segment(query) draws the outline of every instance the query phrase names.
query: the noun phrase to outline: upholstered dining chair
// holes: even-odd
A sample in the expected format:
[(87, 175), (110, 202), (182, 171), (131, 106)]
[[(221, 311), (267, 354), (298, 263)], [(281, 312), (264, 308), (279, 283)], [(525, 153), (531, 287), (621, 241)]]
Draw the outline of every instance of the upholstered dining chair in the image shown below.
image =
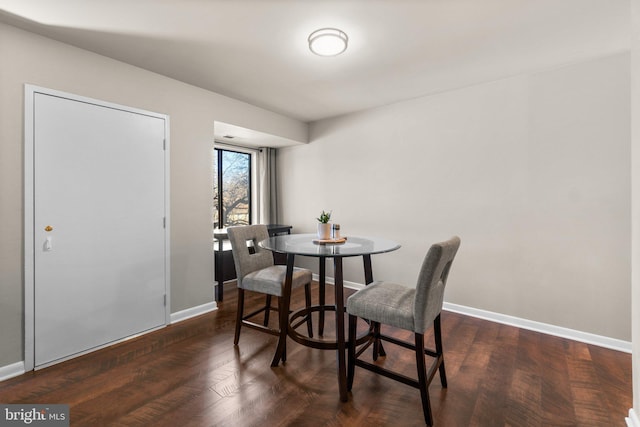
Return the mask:
[[(438, 369), (443, 389), (447, 387), (441, 332), (440, 314), (442, 309), (445, 287), (452, 263), (460, 245), (460, 239), (455, 235), (450, 240), (432, 245), (424, 259), (415, 288), (388, 281), (376, 281), (349, 297), (346, 309), (349, 315), (349, 333), (347, 385), (348, 390), (352, 389), (356, 365), (357, 366), (419, 389), (421, 394), (424, 418), (427, 425), (431, 426), (433, 421), (428, 392), (428, 388)], [(387, 341), (391, 343), (414, 351), (417, 365), (417, 380), (384, 368), (379, 364), (370, 363), (359, 358), (370, 344), (374, 343), (373, 356), (375, 361), (378, 355), (378, 340)], [(414, 332), (414, 343), (399, 340), (381, 333), (381, 325), (386, 325)], [(356, 344), (357, 317), (367, 320), (370, 324), (368, 338), (359, 349)], [(424, 348), (424, 334), (433, 324), (435, 350)], [(426, 369), (425, 355), (435, 358), (430, 368)], [(382, 349), (380, 355), (386, 355)]]
[[(261, 248), (257, 243), (270, 237), (265, 224), (252, 225), (227, 227), (227, 232), (232, 248), (232, 252), (237, 276), (238, 298), (234, 341), (234, 345), (238, 345), (241, 326), (245, 326), (274, 335), (279, 337), (277, 349), (271, 364), (272, 367), (278, 366), (280, 358), (286, 362), (286, 340), (289, 317), (289, 301), (285, 301), (283, 293), (286, 271), (286, 265), (274, 265), (273, 255), (271, 251)], [(310, 270), (294, 267), (292, 285), (292, 289), (301, 286), (305, 286), (305, 300), (307, 309), (311, 306), (311, 290), (312, 274)], [(244, 314), (244, 303), (245, 291), (250, 291), (266, 294), (266, 301), (263, 307), (248, 314)], [(278, 311), (278, 329), (268, 327), (270, 311)], [(306, 321), (309, 336), (313, 337), (311, 318), (310, 314), (292, 327), (296, 327)], [(264, 311), (263, 323), (259, 324), (249, 320)], [(278, 308), (271, 307), (271, 296), (278, 296)], [(280, 357), (278, 349), (283, 349)]]

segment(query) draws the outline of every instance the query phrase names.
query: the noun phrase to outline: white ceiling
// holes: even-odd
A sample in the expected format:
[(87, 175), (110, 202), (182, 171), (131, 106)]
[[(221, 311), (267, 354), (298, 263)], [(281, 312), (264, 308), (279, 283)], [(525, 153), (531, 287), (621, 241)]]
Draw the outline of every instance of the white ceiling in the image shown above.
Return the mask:
[[(0, 20), (31, 31), (307, 122), (527, 72), (541, 70), (630, 49), (630, 0), (233, 0), (0, 0)], [(312, 31), (323, 27), (338, 27), (349, 35), (349, 47), (343, 55), (336, 57), (319, 57), (308, 51), (307, 38)]]

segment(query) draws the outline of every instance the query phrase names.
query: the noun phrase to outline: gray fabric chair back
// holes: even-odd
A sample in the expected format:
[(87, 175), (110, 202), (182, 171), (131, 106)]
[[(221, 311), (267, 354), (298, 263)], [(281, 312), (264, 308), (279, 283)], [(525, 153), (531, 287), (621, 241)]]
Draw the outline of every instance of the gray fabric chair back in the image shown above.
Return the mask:
[(442, 310), (445, 286), (450, 269), (455, 256), (460, 245), (460, 238), (455, 236), (447, 241), (439, 243), (433, 244), (430, 248), (423, 262), (418, 278), (414, 306), (415, 332), (422, 333), (428, 329), (432, 324), (434, 320)]
[[(274, 265), (272, 252), (259, 247), (258, 243), (263, 240), (269, 238), (269, 236), (266, 225), (262, 224), (257, 225), (235, 226), (227, 228), (228, 237), (231, 243), (234, 261), (237, 277), (238, 286), (241, 287), (243, 278), (248, 274)], [(250, 253), (247, 242), (252, 240), (255, 253)]]

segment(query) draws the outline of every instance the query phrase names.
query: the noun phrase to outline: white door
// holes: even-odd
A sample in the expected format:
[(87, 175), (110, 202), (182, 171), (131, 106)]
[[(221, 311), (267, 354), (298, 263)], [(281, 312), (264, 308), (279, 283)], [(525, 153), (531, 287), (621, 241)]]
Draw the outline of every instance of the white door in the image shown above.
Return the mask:
[(33, 165), (34, 339), (35, 367), (43, 366), (165, 324), (166, 285), (165, 268), (165, 121), (163, 117), (152, 116), (91, 102), (35, 92), (33, 102)]

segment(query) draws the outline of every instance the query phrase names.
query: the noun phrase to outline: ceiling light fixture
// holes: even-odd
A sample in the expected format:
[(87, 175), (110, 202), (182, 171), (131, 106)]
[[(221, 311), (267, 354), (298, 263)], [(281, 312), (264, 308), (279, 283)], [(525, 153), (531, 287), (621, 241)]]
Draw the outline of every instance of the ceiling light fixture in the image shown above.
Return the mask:
[(346, 50), (348, 42), (348, 38), (347, 34), (340, 30), (333, 28), (324, 28), (315, 31), (309, 35), (308, 41), (310, 50), (315, 54), (321, 56), (335, 56), (341, 54)]

